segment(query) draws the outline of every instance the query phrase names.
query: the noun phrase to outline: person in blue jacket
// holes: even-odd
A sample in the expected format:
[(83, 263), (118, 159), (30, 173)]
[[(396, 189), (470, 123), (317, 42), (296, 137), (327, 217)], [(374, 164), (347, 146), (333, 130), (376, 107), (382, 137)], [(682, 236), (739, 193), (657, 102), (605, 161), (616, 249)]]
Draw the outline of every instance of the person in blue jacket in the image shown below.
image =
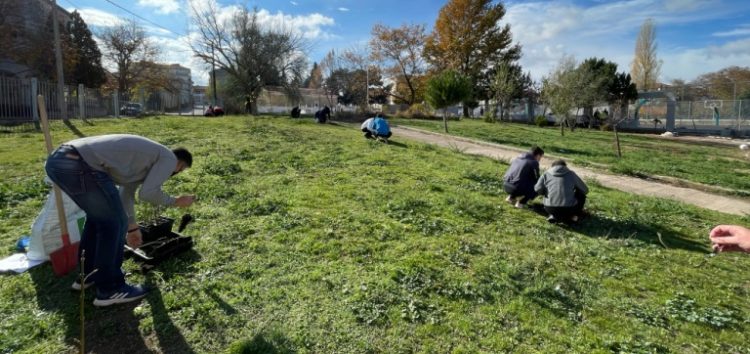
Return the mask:
[(534, 187), (540, 175), (539, 168), (539, 162), (545, 153), (539, 146), (533, 146), (529, 152), (522, 154), (513, 160), (510, 166), (503, 177), (504, 187), (504, 191), (509, 194), (506, 201), (518, 208), (524, 208), (528, 202), (535, 198), (537, 194)]
[(361, 126), (361, 130), (365, 133), (364, 136), (369, 139), (369, 138), (378, 139), (376, 138), (389, 139), (392, 135), (389, 125), (379, 112), (375, 117), (367, 119)]

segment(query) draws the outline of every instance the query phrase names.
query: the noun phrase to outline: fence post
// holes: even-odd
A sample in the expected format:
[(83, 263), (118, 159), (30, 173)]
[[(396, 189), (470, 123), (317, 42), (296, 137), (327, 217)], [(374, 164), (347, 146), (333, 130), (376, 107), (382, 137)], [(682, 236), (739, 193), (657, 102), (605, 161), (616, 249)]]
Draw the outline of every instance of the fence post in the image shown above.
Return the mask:
[(119, 105), (119, 92), (118, 90), (114, 90), (113, 93), (113, 102), (114, 114), (115, 118), (119, 118), (119, 110), (120, 112)]
[(30, 79), (31, 83), (30, 88), (31, 86), (31, 100), (33, 120), (35, 127), (40, 128), (39, 121), (39, 116), (38, 105), (36, 97), (38, 92), (38, 79), (34, 77)]
[(737, 110), (737, 131), (740, 133), (742, 133), (742, 100), (740, 100), (739, 107)]
[(84, 85), (79, 83), (78, 88), (78, 94), (79, 114), (81, 119), (85, 121), (86, 120), (85, 105), (85, 98)]

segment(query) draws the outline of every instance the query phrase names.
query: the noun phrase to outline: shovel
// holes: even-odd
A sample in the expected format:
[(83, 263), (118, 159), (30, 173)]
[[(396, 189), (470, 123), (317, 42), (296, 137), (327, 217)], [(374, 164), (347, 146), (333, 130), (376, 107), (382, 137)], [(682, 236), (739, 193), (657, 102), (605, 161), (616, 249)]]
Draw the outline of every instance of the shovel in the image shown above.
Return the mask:
[[(59, 187), (53, 183), (54, 193), (59, 222), (61, 231), (62, 247), (50, 253), (50, 259), (54, 273), (58, 276), (63, 276), (76, 268), (78, 261), (78, 256), (79, 242), (71, 244), (61, 191)], [(44, 97), (39, 94), (37, 98), (39, 108), (40, 118), (48, 155), (53, 152), (53, 148), (52, 141), (49, 130), (49, 125)]]

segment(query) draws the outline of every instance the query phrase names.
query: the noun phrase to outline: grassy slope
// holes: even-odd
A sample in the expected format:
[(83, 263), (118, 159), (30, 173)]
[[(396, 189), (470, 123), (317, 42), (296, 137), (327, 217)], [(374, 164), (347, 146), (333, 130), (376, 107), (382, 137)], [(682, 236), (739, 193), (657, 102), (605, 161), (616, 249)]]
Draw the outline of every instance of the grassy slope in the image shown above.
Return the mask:
[[(98, 353), (137, 352), (148, 348), (170, 352), (216, 352), (231, 345), (260, 352), (503, 352), (608, 352), (613, 350), (663, 352), (750, 352), (747, 339), (750, 287), (750, 258), (746, 255), (709, 255), (705, 236), (712, 225), (749, 221), (668, 201), (636, 197), (592, 185), (589, 209), (594, 216), (572, 230), (550, 225), (533, 211), (513, 209), (502, 201), (500, 176), (506, 167), (493, 161), (397, 139), (390, 145), (363, 140), (354, 129), (285, 119), (228, 118), (218, 119), (173, 118), (107, 121), (79, 128), (87, 134), (122, 132), (142, 134), (166, 144), (188, 146), (196, 156), (194, 168), (167, 185), (168, 191), (197, 193), (202, 200), (189, 211), (199, 220), (185, 232), (196, 237), (195, 252), (169, 262), (146, 276), (136, 273), (128, 278), (159, 286), (141, 305), (95, 310), (87, 293), (88, 343)], [(78, 334), (76, 297), (67, 288), (73, 278), (57, 279), (46, 264), (28, 274), (3, 277), (0, 286), (0, 348), (32, 353), (68, 350)], [(0, 137), (0, 232), (1, 256), (9, 255), (18, 236), (26, 234), (41, 205), (45, 189), (40, 185), (43, 157), (41, 135), (17, 134)], [(53, 132), (58, 141), (72, 136), (61, 126)], [(137, 267), (129, 260), (125, 267), (132, 272)], [(657, 239), (660, 233), (667, 250)]]
[[(528, 125), (504, 123), (488, 124), (480, 120), (449, 121), (449, 133), (495, 143), (527, 148), (538, 144), (548, 153), (581, 163), (596, 163), (598, 168), (602, 164), (613, 172), (634, 175), (657, 175), (674, 177), (705, 184), (718, 186), (750, 192), (750, 162), (738, 148), (727, 146), (714, 146), (660, 139), (656, 137), (633, 134), (621, 134), (622, 159), (618, 159), (615, 154), (613, 133), (581, 129), (571, 132), (566, 130), (564, 138), (560, 136), (559, 127), (540, 128)], [(442, 121), (436, 121), (396, 119), (394, 123), (443, 133)]]

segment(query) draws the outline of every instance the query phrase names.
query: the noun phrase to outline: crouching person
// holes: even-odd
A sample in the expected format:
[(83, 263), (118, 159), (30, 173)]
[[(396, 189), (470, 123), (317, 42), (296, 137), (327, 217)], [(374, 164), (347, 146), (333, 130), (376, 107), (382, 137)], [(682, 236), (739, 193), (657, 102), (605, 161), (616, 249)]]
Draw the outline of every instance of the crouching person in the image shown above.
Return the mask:
[(525, 153), (514, 159), (503, 177), (505, 192), (509, 194), (506, 201), (515, 205), (516, 208), (524, 208), (528, 202), (535, 198), (537, 194), (534, 189), (535, 184), (539, 178), (539, 162), (544, 155), (544, 151), (536, 145), (529, 152)]
[(545, 196), (543, 201), (545, 210), (550, 214), (548, 221), (553, 222), (561, 221), (566, 222), (570, 221), (577, 222), (581, 216), (588, 191), (587, 187), (577, 174), (568, 168), (564, 160), (557, 160), (552, 163), (552, 167), (539, 179), (535, 186), (535, 191), (539, 194)]
[(361, 126), (361, 130), (366, 134), (364, 134), (365, 138), (371, 139), (375, 139), (380, 138), (387, 142), (387, 141), (392, 135), (389, 125), (379, 112), (375, 117), (367, 119)]

